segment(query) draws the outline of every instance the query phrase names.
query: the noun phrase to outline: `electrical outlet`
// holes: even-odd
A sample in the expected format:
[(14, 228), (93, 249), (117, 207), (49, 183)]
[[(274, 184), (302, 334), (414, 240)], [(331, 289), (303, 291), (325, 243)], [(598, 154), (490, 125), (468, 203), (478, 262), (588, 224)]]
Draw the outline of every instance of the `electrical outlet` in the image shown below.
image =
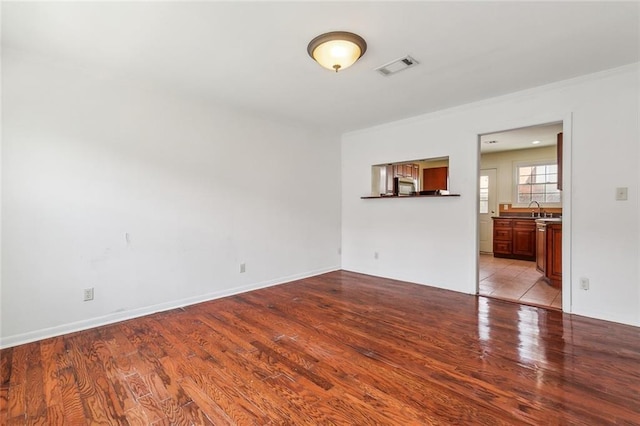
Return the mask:
[(590, 286), (589, 279), (584, 277), (583, 277), (581, 278), (580, 279), (580, 288), (583, 290), (589, 290), (589, 284)]
[(246, 265), (245, 263), (241, 263), (240, 266), (240, 273), (245, 273), (246, 271)]
[(94, 299), (94, 288), (87, 288), (83, 290), (84, 300), (85, 301), (90, 301)]
[(375, 260), (379, 259), (379, 254), (378, 252), (374, 252), (374, 259), (377, 259)]

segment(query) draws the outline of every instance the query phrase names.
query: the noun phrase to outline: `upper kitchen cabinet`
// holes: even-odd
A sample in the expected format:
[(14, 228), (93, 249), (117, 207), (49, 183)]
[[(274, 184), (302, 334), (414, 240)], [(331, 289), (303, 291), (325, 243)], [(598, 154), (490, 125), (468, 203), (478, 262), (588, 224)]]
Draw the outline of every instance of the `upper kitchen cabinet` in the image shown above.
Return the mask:
[(419, 165), (415, 163), (409, 163), (407, 164), (397, 164), (391, 166), (392, 172), (393, 177), (398, 177), (414, 179), (418, 179), (419, 171)]

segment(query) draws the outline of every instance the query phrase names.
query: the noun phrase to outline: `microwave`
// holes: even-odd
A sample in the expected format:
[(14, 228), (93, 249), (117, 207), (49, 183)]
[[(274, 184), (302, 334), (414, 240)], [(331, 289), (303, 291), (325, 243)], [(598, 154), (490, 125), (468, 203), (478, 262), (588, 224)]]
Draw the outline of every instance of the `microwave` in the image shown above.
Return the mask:
[(413, 195), (415, 192), (415, 181), (410, 178), (394, 177), (394, 195)]

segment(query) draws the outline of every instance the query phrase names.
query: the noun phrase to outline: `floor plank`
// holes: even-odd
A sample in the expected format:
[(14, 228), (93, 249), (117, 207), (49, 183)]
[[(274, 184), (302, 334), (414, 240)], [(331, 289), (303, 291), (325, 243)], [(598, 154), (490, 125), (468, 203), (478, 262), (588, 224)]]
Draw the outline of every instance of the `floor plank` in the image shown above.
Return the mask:
[(560, 312), (342, 271), (338, 271), (286, 284), (16, 347), (0, 350), (0, 424), (228, 424), (232, 425), (303, 424), (640, 424), (640, 329), (571, 315)]

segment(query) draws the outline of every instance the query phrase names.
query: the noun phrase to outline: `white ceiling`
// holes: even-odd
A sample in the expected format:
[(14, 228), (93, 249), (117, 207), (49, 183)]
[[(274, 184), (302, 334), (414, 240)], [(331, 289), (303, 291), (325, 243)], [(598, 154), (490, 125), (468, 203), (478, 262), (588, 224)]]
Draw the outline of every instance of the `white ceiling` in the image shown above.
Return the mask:
[[(640, 61), (639, 2), (267, 2), (182, 2), (2, 2), (2, 48), (39, 54), (88, 69), (99, 69), (102, 77), (131, 80), (162, 87), (255, 113), (314, 125), (322, 125), (336, 131), (353, 130)], [(307, 43), (318, 34), (335, 30), (353, 31), (366, 39), (369, 47), (364, 57), (352, 67), (336, 74), (317, 66), (306, 54)], [(387, 78), (372, 70), (408, 53), (419, 61), (420, 65)]]
[[(557, 134), (563, 131), (563, 127), (562, 123), (547, 124), (517, 129), (502, 132), (483, 135), (480, 138), (481, 145), (480, 146), (482, 153), (489, 153), (522, 149), (540, 148), (557, 145)], [(538, 144), (533, 144), (534, 141), (538, 141)]]

